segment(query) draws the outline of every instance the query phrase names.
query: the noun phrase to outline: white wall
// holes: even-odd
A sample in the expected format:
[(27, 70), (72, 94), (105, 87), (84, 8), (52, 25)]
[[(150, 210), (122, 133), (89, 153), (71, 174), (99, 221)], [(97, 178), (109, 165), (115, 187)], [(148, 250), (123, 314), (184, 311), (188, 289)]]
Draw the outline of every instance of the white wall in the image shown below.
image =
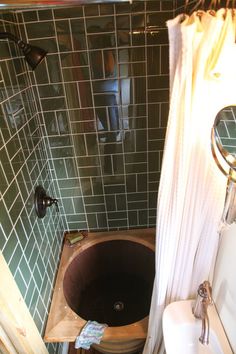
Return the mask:
[(232, 348), (234, 353), (236, 353), (236, 225), (234, 222), (230, 227), (223, 232), (217, 257), (213, 283), (213, 298), (227, 336)]

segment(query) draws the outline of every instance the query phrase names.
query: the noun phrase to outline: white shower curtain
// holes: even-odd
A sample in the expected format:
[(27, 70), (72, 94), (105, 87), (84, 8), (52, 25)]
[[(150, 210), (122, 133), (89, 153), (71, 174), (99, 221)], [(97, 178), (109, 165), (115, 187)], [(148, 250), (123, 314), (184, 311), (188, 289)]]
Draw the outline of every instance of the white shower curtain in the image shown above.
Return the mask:
[(226, 179), (216, 165), (211, 152), (211, 128), (217, 113), (226, 105), (236, 104), (236, 56), (235, 33), (235, 17), (230, 10), (221, 9), (214, 14), (207, 12), (195, 13), (190, 16), (186, 16), (184, 22), (181, 15), (167, 22), (169, 34), (170, 54), (170, 109), (157, 206), (156, 257), (156, 272), (150, 313), (148, 334), (143, 354), (151, 354), (162, 353), (164, 349), (162, 338), (162, 316), (164, 308), (170, 302), (195, 296), (199, 284), (205, 279), (209, 279), (218, 244), (220, 222), (224, 204), (226, 185)]

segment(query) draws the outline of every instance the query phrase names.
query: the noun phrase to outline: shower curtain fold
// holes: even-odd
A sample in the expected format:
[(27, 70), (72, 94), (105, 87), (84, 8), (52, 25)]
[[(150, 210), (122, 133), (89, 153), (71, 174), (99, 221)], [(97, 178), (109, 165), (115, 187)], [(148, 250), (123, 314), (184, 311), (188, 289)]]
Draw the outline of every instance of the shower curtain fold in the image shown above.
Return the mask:
[(230, 57), (230, 70), (226, 61), (229, 52), (236, 60), (235, 33), (235, 21), (231, 12), (220, 9), (214, 17), (208, 12), (203, 12), (200, 19), (196, 12), (181, 23), (181, 15), (167, 22), (170, 48), (170, 106), (158, 198), (157, 209), (156, 254), (156, 276), (154, 284), (151, 308), (149, 319), (149, 330), (143, 354), (154, 354), (164, 352), (161, 321), (164, 308), (169, 302), (194, 297), (198, 286), (203, 280), (210, 278), (219, 240), (219, 227), (225, 199), (226, 179), (216, 165), (211, 152), (211, 131), (216, 115), (223, 107), (236, 102), (236, 95), (231, 89), (236, 81), (236, 70), (233, 66), (233, 61)]

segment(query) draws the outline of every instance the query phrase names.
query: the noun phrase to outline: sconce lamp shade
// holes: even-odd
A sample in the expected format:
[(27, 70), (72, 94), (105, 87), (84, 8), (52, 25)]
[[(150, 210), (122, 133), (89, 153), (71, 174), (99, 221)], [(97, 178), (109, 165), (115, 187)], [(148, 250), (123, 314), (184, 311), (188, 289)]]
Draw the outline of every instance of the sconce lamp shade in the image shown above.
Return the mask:
[(47, 53), (48, 52), (39, 47), (30, 45), (30, 44), (24, 42), (20, 39), (19, 39), (14, 35), (8, 32), (0, 32), (0, 39), (9, 39), (15, 42), (23, 52), (25, 56), (25, 59), (33, 71), (36, 68), (39, 63), (43, 60)]

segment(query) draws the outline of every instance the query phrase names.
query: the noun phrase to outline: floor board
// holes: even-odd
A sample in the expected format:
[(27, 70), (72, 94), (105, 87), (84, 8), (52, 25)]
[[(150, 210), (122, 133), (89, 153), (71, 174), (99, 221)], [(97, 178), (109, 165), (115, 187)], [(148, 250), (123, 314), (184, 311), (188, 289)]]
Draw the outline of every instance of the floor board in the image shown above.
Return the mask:
[[(69, 348), (68, 354), (102, 354), (96, 350), (92, 348), (90, 350), (80, 349), (75, 349), (74, 347), (74, 343), (70, 343)], [(143, 351), (135, 353), (136, 354), (141, 354), (142, 352)]]

